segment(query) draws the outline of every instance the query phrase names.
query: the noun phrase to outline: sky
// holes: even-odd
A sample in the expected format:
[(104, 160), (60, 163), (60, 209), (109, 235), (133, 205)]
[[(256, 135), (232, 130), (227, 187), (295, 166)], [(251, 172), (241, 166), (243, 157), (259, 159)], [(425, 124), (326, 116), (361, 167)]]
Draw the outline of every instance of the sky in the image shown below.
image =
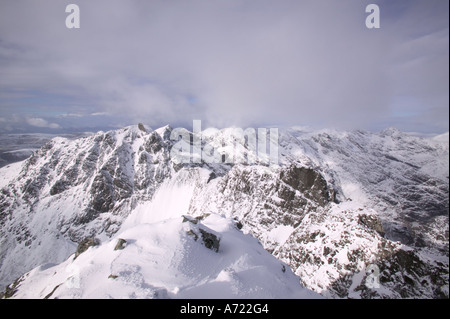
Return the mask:
[[(403, 131), (440, 134), (449, 131), (449, 0), (443, 0), (175, 0), (39, 0), (0, 0), (0, 133), (92, 131), (117, 128), (141, 122), (153, 128), (169, 125), (191, 129), (193, 120), (201, 120), (203, 127), (275, 127), (304, 126), (312, 128), (359, 129), (378, 131), (393, 126)], [(80, 28), (66, 28), (66, 6), (71, 3), (77, 4), (80, 10)], [(366, 28), (366, 5), (376, 3), (380, 10), (380, 28)]]

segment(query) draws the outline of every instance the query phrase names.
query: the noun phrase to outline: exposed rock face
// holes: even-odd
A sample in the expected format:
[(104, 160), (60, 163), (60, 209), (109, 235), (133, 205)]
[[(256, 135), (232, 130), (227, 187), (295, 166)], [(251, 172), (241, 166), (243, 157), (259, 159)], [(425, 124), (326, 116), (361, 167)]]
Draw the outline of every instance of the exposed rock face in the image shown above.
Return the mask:
[(217, 252), (219, 251), (220, 243), (220, 237), (219, 239), (216, 235), (201, 228), (199, 228), (199, 230), (201, 234), (202, 240), (205, 247), (214, 251)]
[(74, 258), (75, 259), (81, 254), (91, 247), (97, 246), (100, 245), (100, 240), (96, 238), (85, 238), (79, 243), (77, 249), (75, 253)]
[(217, 252), (219, 251), (220, 243), (220, 239), (215, 233), (208, 229), (203, 225), (198, 225), (198, 223), (201, 218), (193, 218), (189, 216), (183, 215), (183, 222), (187, 222), (197, 226), (193, 226), (187, 231), (188, 235), (192, 236), (196, 242), (200, 237), (202, 240), (202, 244), (207, 248)]
[[(163, 184), (184, 172), (197, 172), (204, 170), (205, 174), (186, 174), (186, 183), (194, 185), (188, 211), (179, 211), (180, 215), (203, 216), (212, 212), (235, 218), (237, 228), (256, 236), (267, 250), (288, 264), (301, 278), (304, 285), (330, 297), (370, 298), (383, 297), (448, 297), (448, 144), (409, 136), (395, 130), (387, 130), (377, 134), (359, 131), (306, 133), (293, 130), (282, 132), (279, 142), (280, 166), (270, 166), (260, 163), (179, 164), (171, 160), (170, 151), (174, 141), (169, 140), (171, 128), (167, 127), (154, 131), (139, 125), (116, 131), (102, 132), (73, 141), (62, 138), (54, 138), (20, 165), (9, 180), (0, 185), (0, 284), (4, 286), (39, 264), (64, 260), (76, 250), (76, 246), (85, 238), (107, 238), (116, 233), (129, 213), (140, 203), (150, 202)], [(190, 235), (209, 249), (219, 251), (220, 240), (205, 228), (198, 228), (195, 222), (202, 218), (187, 217), (193, 226)], [(365, 281), (374, 277), (365, 270), (372, 265), (378, 267), (381, 290), (368, 287)], [(221, 143), (231, 136), (228, 131), (218, 132)], [(246, 146), (241, 145), (232, 151), (239, 152)]]
[(127, 241), (125, 239), (119, 238), (115, 247), (114, 250), (122, 250), (126, 247)]
[[(380, 258), (379, 266), (380, 272), (380, 281), (383, 285), (391, 288), (395, 293), (395, 298), (413, 298), (419, 295), (423, 295), (435, 298), (448, 298), (448, 270), (441, 262), (430, 263), (423, 260), (417, 252), (399, 249), (385, 258)], [(378, 297), (372, 291), (373, 296)]]
[[(292, 165), (286, 169), (280, 172), (280, 180), (286, 184), (280, 192), (281, 198), (291, 205), (298, 206), (295, 202), (293, 204), (292, 200), (295, 196), (295, 191), (299, 191), (301, 193), (307, 198), (317, 203), (322, 206), (324, 206), (331, 201), (335, 201), (334, 192), (328, 188), (329, 186), (321, 174), (309, 168)], [(286, 187), (286, 185), (292, 187), (290, 188)]]
[(298, 227), (305, 215), (312, 211), (321, 209), (331, 202), (335, 191), (332, 186), (328, 185), (320, 173), (312, 169), (298, 166), (281, 167), (273, 169), (262, 166), (239, 166), (235, 165), (223, 178), (208, 181), (208, 190), (199, 192), (194, 195), (193, 202), (203, 203), (191, 206), (191, 214), (200, 215), (208, 211), (210, 205), (221, 213), (236, 218), (245, 231), (249, 231), (260, 240), (268, 251), (273, 252), (279, 243), (264, 235), (272, 231), (280, 225), (293, 228)]
[(147, 133), (147, 131), (143, 124), (141, 123), (139, 123), (138, 126), (139, 129), (144, 132)]
[(17, 292), (18, 288), (23, 280), (24, 280), (24, 276), (22, 276), (18, 278), (12, 283), (5, 288), (4, 292), (0, 292), (0, 299), (7, 299), (13, 297), (16, 292)]
[(381, 222), (377, 216), (363, 214), (359, 216), (358, 223), (376, 231), (381, 235), (379, 236), (384, 236), (385, 234), (383, 227), (381, 223)]

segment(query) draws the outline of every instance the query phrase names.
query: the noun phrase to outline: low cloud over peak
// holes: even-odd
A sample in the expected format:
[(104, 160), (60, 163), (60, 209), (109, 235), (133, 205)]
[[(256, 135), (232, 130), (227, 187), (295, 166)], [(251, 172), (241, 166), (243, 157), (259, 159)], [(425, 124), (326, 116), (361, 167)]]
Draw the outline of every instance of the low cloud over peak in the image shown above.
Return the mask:
[(188, 126), (195, 119), (201, 119), (213, 126), (250, 125), (306, 125), (316, 127), (362, 128), (372, 130), (395, 126), (407, 131), (448, 132), (448, 2), (407, 0), (397, 3), (380, 0), (381, 29), (367, 29), (365, 25), (367, 1), (245, 1), (241, 0), (225, 1), (76, 1), (80, 8), (81, 29), (67, 29), (65, 25), (65, 3), (49, 1), (1, 2), (0, 10), (0, 117), (7, 119), (13, 114), (31, 114), (46, 121), (46, 125), (76, 126), (86, 122), (87, 117), (70, 119), (50, 114), (91, 114), (90, 125), (111, 126), (141, 122), (156, 126), (168, 123)]

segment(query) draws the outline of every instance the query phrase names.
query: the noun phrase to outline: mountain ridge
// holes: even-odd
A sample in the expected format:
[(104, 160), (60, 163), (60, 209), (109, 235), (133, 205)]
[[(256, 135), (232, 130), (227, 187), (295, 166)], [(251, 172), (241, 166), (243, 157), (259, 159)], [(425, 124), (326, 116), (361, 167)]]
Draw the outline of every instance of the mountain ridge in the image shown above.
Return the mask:
[[(223, 163), (177, 164), (171, 160), (170, 151), (175, 141), (170, 140), (171, 126), (155, 130), (139, 125), (108, 132), (101, 132), (73, 141), (56, 137), (23, 162), (0, 169), (0, 196), (2, 248), (0, 259), (2, 285), (7, 285), (24, 273), (41, 264), (62, 262), (75, 251), (76, 245), (86, 237), (96, 236), (105, 241), (116, 234), (132, 211), (145, 211), (156, 200), (171, 205), (163, 215), (170, 219), (185, 214), (196, 216), (212, 213), (238, 220), (244, 232), (254, 235), (267, 250), (288, 264), (299, 276), (303, 285), (328, 297), (429, 297), (448, 296), (448, 145), (445, 141), (415, 137), (391, 128), (376, 134), (362, 131), (344, 132), (329, 130), (314, 132), (292, 129), (281, 131), (279, 141), (279, 165), (272, 167), (258, 162), (252, 165)], [(374, 262), (379, 264), (384, 291), (369, 290), (363, 283), (367, 276), (363, 270)], [(232, 136), (230, 130), (225, 129), (214, 133), (223, 140)], [(155, 197), (159, 190), (172, 188), (172, 192), (164, 198)], [(396, 261), (398, 270), (387, 267), (389, 258)], [(239, 152), (250, 152), (243, 144), (233, 148)], [(190, 186), (174, 191), (175, 187), (187, 181)], [(172, 202), (182, 201), (184, 212)], [(160, 222), (156, 216), (139, 218)], [(432, 279), (432, 271), (440, 274)], [(394, 277), (399, 270), (404, 275)], [(394, 278), (393, 284), (386, 278)], [(400, 287), (406, 283), (407, 289)]]

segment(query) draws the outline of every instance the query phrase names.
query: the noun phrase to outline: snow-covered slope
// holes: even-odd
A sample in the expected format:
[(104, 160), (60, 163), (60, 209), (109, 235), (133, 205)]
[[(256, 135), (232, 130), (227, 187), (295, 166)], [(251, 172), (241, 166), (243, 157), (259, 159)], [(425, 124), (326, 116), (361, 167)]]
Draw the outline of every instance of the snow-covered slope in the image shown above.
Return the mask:
[[(287, 265), (281, 262), (264, 250), (257, 240), (249, 235), (245, 235), (236, 228), (233, 221), (216, 215), (211, 215), (201, 220), (185, 217), (172, 218), (153, 223), (141, 223), (121, 229), (114, 238), (98, 246), (91, 247), (76, 257), (71, 256), (59, 265), (46, 265), (38, 267), (18, 279), (10, 293), (12, 298), (211, 298), (317, 298), (321, 296), (299, 285), (299, 278), (294, 275)], [(211, 248), (204, 242), (208, 235), (217, 240), (217, 245)]]
[[(448, 297), (448, 138), (418, 138), (391, 128), (380, 133), (327, 131), (311, 132), (294, 129), (279, 131), (279, 165), (270, 166), (261, 161), (247, 163), (179, 163), (171, 158), (171, 150), (174, 144), (170, 139), (171, 127), (165, 127), (154, 131), (140, 125), (94, 135), (73, 141), (56, 137), (25, 161), (0, 169), (0, 284), (7, 285), (23, 274), (42, 264), (67, 262), (80, 242), (95, 235), (103, 244), (92, 251), (108, 250), (121, 232), (144, 224), (154, 225), (180, 219), (182, 215), (199, 216), (221, 216), (227, 220), (233, 219), (245, 234), (249, 233), (258, 239), (266, 250), (287, 264), (299, 277), (303, 285), (328, 297), (370, 298), (375, 297)], [(245, 145), (235, 141), (234, 128), (203, 133), (225, 158), (258, 158)], [(375, 265), (380, 286), (375, 289), (366, 283)], [(161, 284), (170, 296), (171, 286)], [(113, 261), (104, 258), (104, 268)], [(209, 272), (207, 278), (216, 278)], [(45, 269), (33, 271), (40, 274)]]
[[(388, 237), (408, 243), (421, 239), (412, 232), (421, 233), (423, 225), (442, 215), (448, 215), (448, 205), (449, 149), (448, 142), (441, 138), (433, 138), (425, 139), (414, 137), (391, 128), (374, 135), (365, 131), (346, 132), (327, 131), (315, 133), (301, 133), (294, 131), (289, 132), (288, 136), (294, 137), (297, 142), (293, 142), (292, 138), (285, 137), (286, 148), (295, 156), (288, 155), (290, 161), (296, 161), (295, 152), (306, 153), (309, 160), (324, 173), (327, 179), (335, 183), (340, 188), (338, 193), (344, 196), (341, 200), (354, 200), (361, 204), (376, 208), (380, 213), (387, 212), (382, 216)], [(401, 229), (406, 223), (410, 224), (407, 231)], [(299, 146), (307, 150), (303, 152), (299, 150)]]

